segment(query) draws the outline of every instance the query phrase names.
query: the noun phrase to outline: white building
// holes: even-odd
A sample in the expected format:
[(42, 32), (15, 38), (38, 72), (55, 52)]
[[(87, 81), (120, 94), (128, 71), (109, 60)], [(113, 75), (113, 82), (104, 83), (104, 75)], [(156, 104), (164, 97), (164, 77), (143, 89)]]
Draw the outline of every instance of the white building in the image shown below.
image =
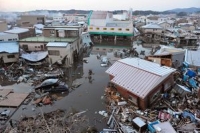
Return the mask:
[(70, 66), (73, 62), (73, 54), (72, 56), (73, 51), (71, 49), (71, 45), (69, 43), (63, 42), (49, 42), (47, 45), (47, 47), (49, 59), (50, 64), (53, 64), (57, 62), (61, 64), (65, 63), (65, 65)]
[(90, 34), (97, 35), (103, 35), (126, 36), (133, 36), (133, 23), (131, 18), (125, 21), (115, 21), (113, 18), (113, 13), (105, 11), (94, 11), (90, 13), (88, 21), (88, 31)]
[(0, 32), (0, 41), (17, 41), (18, 39), (18, 35), (17, 34), (13, 34)]

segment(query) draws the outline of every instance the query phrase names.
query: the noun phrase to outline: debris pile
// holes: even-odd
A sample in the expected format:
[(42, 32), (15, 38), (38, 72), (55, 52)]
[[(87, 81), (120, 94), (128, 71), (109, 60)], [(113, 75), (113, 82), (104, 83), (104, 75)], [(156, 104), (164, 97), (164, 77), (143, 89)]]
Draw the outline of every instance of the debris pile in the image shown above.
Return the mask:
[[(145, 110), (141, 110), (137, 107), (133, 105), (130, 101), (127, 101), (122, 97), (120, 95), (114, 87), (110, 86), (105, 89), (105, 93), (107, 108), (107, 112), (110, 117), (109, 118), (107, 124), (110, 128), (109, 129), (117, 130), (119, 132), (125, 132), (124, 126), (127, 126), (136, 132), (149, 131), (153, 133), (157, 130), (154, 125), (166, 122), (169, 122), (173, 129), (177, 131), (195, 131), (199, 130), (200, 126), (200, 106), (199, 92), (197, 89), (186, 93), (180, 93), (180, 85), (174, 87), (170, 92), (162, 94), (154, 104), (150, 108)], [(141, 122), (146, 123), (140, 127), (134, 124), (134, 119), (139, 119), (137, 118), (141, 119)]]
[(13, 121), (11, 126), (7, 126), (5, 133), (12, 132), (10, 131), (17, 132), (38, 132), (43, 133), (47, 132), (54, 133), (63, 133), (80, 132), (78, 133), (85, 132), (92, 132), (96, 133), (97, 131), (94, 127), (90, 127), (89, 124), (89, 119), (83, 114), (87, 111), (83, 111), (79, 112), (73, 111), (57, 110), (53, 112), (47, 113), (44, 114), (41, 109), (41, 113), (36, 116), (32, 117), (25, 117), (20, 120), (21, 121), (17, 121), (11, 120)]

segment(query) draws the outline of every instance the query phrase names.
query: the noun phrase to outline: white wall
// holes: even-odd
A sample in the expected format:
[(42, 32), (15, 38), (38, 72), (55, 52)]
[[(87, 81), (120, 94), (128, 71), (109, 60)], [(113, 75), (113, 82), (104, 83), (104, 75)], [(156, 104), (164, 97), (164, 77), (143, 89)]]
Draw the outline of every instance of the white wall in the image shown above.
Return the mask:
[[(19, 54), (18, 53), (14, 54), (5, 53), (1, 53), (0, 56), (0, 58), (3, 57), (4, 64), (5, 63), (17, 62), (19, 58)], [(13, 55), (16, 57), (12, 58), (8, 58), (8, 55)]]
[(106, 20), (104, 19), (90, 19), (90, 26), (106, 26)]
[(70, 44), (68, 44), (67, 47), (50, 47), (46, 48), (49, 50), (47, 51), (52, 50), (56, 50), (60, 52), (60, 55), (56, 56), (58, 55), (48, 55), (49, 57), (49, 63), (53, 63), (52, 64), (60, 60), (61, 60), (67, 55), (66, 65), (68, 66), (72, 64), (73, 62), (72, 52), (70, 50)]
[(3, 35), (0, 34), (0, 41), (17, 41), (18, 39), (18, 35), (16, 34), (7, 34), (7, 33)]
[(121, 33), (132, 34), (133, 32), (133, 26), (125, 27), (126, 28), (122, 27), (107, 27), (93, 26), (89, 26), (88, 28), (88, 32), (108, 32)]
[(28, 50), (26, 51), (41, 51), (42, 49), (41, 45), (42, 45), (45, 51), (45, 45), (47, 44), (43, 43), (37, 43), (25, 42), (27, 43), (23, 42), (20, 42), (19, 44), (21, 49), (22, 47), (23, 49), (23, 45), (28, 45)]

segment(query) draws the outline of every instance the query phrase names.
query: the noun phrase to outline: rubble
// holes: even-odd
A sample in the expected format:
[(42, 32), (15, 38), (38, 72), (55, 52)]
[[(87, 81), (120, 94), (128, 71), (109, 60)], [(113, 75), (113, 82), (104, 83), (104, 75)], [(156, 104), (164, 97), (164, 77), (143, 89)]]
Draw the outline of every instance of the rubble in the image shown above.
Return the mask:
[(72, 110), (67, 111), (65, 110), (58, 110), (48, 113), (43, 113), (42, 108), (40, 112), (38, 115), (31, 117), (23, 117), (20, 121), (16, 121), (12, 120), (10, 121), (13, 121), (11, 126), (7, 126), (7, 127), (4, 132), (5, 133), (12, 132), (10, 131), (17, 132), (38, 132), (43, 133), (47, 132), (54, 133), (59, 133), (63, 132), (67, 133), (76, 132), (92, 131), (97, 132), (97, 130), (89, 125), (89, 119), (84, 115), (85, 111), (77, 112), (77, 113)]
[[(189, 131), (194, 132), (199, 130), (200, 122), (200, 107), (199, 105), (200, 101), (199, 76), (197, 75), (198, 71), (193, 68), (185, 67), (184, 65), (174, 74), (175, 82), (175, 86), (169, 91), (160, 95), (150, 108), (145, 110), (141, 110), (137, 107), (133, 105), (133, 103), (128, 100), (125, 100), (117, 91), (111, 83), (108, 84), (108, 87), (105, 88), (105, 102), (107, 106), (107, 110), (109, 117), (107, 124), (110, 128), (110, 129), (124, 132), (126, 132), (124, 128), (127, 126), (138, 132), (143, 132), (140, 130), (148, 131), (152, 133), (158, 131), (162, 131), (162, 129), (168, 127), (169, 132), (181, 131), (181, 132), (185, 131)], [(137, 119), (142, 122), (133, 122)], [(139, 123), (143, 123), (143, 126), (138, 126)], [(145, 129), (139, 129), (144, 126)], [(193, 124), (191, 128), (189, 124)], [(185, 128), (186, 125), (190, 127)]]

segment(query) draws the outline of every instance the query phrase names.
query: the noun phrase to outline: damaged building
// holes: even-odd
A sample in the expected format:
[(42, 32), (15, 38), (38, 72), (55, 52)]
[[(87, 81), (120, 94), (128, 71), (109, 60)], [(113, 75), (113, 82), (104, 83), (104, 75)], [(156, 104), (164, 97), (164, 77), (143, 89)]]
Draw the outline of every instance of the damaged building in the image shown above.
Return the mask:
[(159, 64), (147, 61), (142, 59), (136, 58), (127, 58), (116, 61), (110, 68), (109, 67), (106, 71), (107, 75), (109, 73), (110, 81), (121, 95), (127, 100), (132, 102), (135, 106), (137, 106), (143, 110), (147, 108), (156, 101), (159, 96), (163, 93), (169, 90), (173, 87), (174, 84), (173, 73), (177, 70), (172, 68), (164, 66), (160, 66)]
[(3, 63), (8, 63), (17, 62), (19, 58), (19, 47), (17, 42), (0, 42), (0, 62)]
[(149, 55), (147, 58), (147, 60), (160, 64), (162, 66), (166, 66), (176, 68), (180, 67), (182, 64), (183, 61), (184, 63), (185, 50), (181, 49), (179, 49), (172, 47), (165, 46), (161, 46), (161, 49), (157, 51), (154, 55)]

